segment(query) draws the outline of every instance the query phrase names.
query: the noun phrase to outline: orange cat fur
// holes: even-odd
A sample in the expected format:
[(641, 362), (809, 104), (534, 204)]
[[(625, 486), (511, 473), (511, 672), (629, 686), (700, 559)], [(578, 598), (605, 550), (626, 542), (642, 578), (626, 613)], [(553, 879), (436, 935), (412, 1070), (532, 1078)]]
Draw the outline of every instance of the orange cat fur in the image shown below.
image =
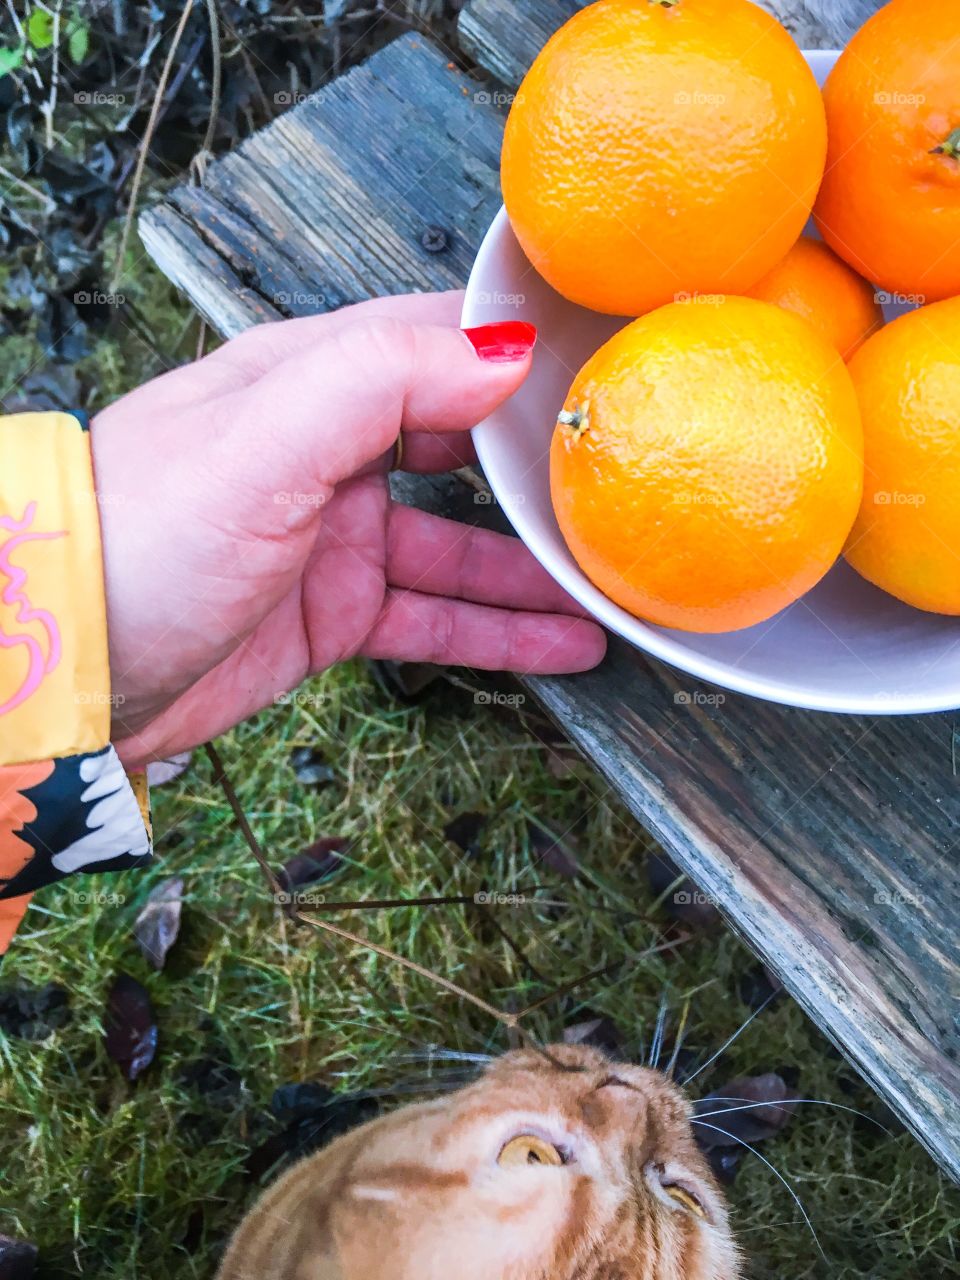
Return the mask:
[(556, 1045), (548, 1051), (556, 1066), (535, 1050), (514, 1051), (492, 1062), (477, 1081), (438, 1100), (406, 1106), (357, 1128), (294, 1167), (261, 1197), (239, 1228), (224, 1258), (217, 1280), (738, 1280), (740, 1267), (723, 1197), (692, 1135), (690, 1102), (661, 1073), (613, 1062), (594, 1049)]

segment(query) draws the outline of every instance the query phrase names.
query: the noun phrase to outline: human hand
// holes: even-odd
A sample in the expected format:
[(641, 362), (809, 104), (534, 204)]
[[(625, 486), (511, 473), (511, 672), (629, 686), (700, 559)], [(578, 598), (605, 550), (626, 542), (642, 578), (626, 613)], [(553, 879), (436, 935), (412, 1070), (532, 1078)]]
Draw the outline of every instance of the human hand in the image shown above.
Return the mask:
[(468, 430), (518, 387), (530, 368), (529, 338), (496, 351), (509, 329), (487, 336), (488, 350), (479, 352), (458, 328), (459, 293), (379, 299), (331, 314), (273, 324), (250, 330), (198, 362), (147, 383), (96, 415), (90, 431), (101, 516), (114, 710), (113, 738), (125, 763), (135, 765), (195, 746), (257, 711), (313, 674), (354, 655), (539, 673), (587, 670), (603, 657), (605, 638), (517, 540), (432, 516), (391, 502), (386, 475), (402, 427), (404, 470), (444, 472), (474, 459)]

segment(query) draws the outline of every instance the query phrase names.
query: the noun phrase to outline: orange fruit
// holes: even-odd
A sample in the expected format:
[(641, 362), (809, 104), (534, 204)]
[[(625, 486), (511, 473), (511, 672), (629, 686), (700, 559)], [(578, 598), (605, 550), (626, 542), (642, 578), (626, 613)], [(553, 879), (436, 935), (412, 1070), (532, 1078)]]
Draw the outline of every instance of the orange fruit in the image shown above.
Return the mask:
[(960, 615), (960, 297), (937, 303), (898, 318), (869, 340), (848, 366), (860, 400), (864, 430), (865, 480), (862, 505), (845, 551), (846, 559), (862, 576), (910, 605), (932, 612)]
[(748, 296), (780, 306), (800, 316), (821, 333), (840, 353), (844, 360), (849, 360), (855, 352), (884, 322), (883, 311), (873, 286), (858, 275), (823, 243), (808, 237), (801, 237), (782, 261), (749, 291)]
[(532, 264), (556, 290), (576, 303), (604, 312), (636, 316), (685, 292), (743, 293), (783, 257), (802, 231), (821, 180), (826, 149), (825, 117), (819, 89), (796, 44), (781, 24), (748, 0), (601, 0), (577, 13), (543, 48), (520, 87), (507, 121), (500, 167), (504, 199), (514, 232)]
[(854, 37), (832, 71), (823, 90), (830, 134), (826, 172), (815, 210), (816, 224), (827, 243), (859, 273), (885, 289), (918, 301), (935, 301), (960, 293), (960, 7), (948, 0), (890, 0)]
[(550, 492), (560, 528), (575, 559), (592, 582), (623, 608), (656, 624), (697, 632), (731, 631), (765, 620), (807, 591), (827, 572), (840, 553), (859, 508), (863, 465), (859, 412), (850, 376), (833, 347), (797, 316), (767, 303), (729, 296), (712, 305), (697, 302), (669, 304), (626, 326), (587, 362), (574, 381), (551, 442)]

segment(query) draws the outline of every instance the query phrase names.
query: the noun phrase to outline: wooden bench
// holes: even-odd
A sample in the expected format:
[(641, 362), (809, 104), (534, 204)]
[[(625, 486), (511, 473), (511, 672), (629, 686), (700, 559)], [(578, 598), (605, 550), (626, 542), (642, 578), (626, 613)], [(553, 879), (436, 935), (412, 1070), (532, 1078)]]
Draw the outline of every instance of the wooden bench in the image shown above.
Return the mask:
[[(602, 668), (575, 678), (529, 679), (528, 687), (687, 875), (718, 903), (730, 924), (782, 979), (786, 987), (946, 1169), (960, 1181), (960, 892), (956, 739), (953, 715), (884, 719), (807, 713), (728, 694), (719, 706), (696, 696), (712, 691), (614, 640)], [(460, 16), (462, 50), (490, 73), (482, 79), (466, 74), (424, 36), (406, 35), (304, 101), (209, 169), (202, 187), (181, 187), (141, 219), (141, 236), (152, 257), (220, 333), (229, 337), (256, 323), (338, 307), (373, 295), (461, 286), (499, 202), (498, 155), (509, 94), (550, 32), (579, 6), (574, 0), (475, 0)], [(408, 502), (479, 523), (497, 519), (492, 507), (474, 503), (460, 480), (399, 477), (396, 491)]]

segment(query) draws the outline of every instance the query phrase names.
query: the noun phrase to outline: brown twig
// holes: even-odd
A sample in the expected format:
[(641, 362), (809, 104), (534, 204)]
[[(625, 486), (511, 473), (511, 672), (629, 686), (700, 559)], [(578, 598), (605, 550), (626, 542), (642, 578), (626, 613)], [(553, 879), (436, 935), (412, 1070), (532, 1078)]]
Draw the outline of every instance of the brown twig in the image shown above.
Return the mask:
[(491, 915), (488, 922), (492, 926), (515, 956), (529, 971), (533, 976), (534, 980), (542, 984), (547, 981), (530, 960), (519, 944), (505, 928)]
[(280, 902), (286, 891), (268, 862), (244, 812), (232, 783), (227, 776), (219, 753), (212, 742), (206, 742), (205, 751), (213, 767), (215, 781), (219, 783), (225, 795), (247, 844), (272, 888), (276, 901)]
[[(625, 961), (616, 961), (587, 972), (579, 977), (557, 987), (518, 1011), (515, 1016), (518, 1020), (560, 996), (568, 993), (589, 980), (603, 975), (620, 966)], [(645, 950), (630, 958), (633, 963), (668, 950), (689, 940), (690, 934), (680, 934), (675, 938)]]
[[(382, 899), (360, 899), (362, 900), (306, 903), (301, 904), (324, 912), (340, 910), (364, 910), (378, 908), (426, 907), (444, 905), (475, 904), (475, 895), (451, 895), (433, 897)], [(292, 894), (296, 897), (296, 891), (292, 889)]]
[(211, 100), (207, 127), (200, 153), (210, 154), (212, 150), (217, 120), (219, 115), (221, 88), (221, 56), (219, 22), (216, 0), (206, 0), (209, 19), (212, 67), (211, 80)]
[(193, 8), (193, 0), (186, 0), (163, 66), (138, 154), (129, 202), (116, 259), (110, 291), (115, 292), (122, 274), (124, 260), (150, 145), (157, 125), (161, 107), (177, 50)]

